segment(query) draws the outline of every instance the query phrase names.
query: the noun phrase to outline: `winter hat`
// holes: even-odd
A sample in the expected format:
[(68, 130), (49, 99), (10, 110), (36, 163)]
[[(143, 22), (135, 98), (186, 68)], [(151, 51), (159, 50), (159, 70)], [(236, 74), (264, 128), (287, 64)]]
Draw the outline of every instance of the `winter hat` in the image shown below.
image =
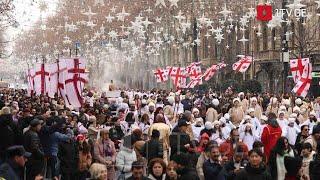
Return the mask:
[(282, 102), (283, 106), (284, 105), (290, 106), (290, 100), (288, 99), (283, 99)]
[(268, 122), (268, 117), (264, 115), (262, 115), (261, 118), (261, 120), (266, 122), (267, 120)]
[(238, 96), (239, 98), (242, 94), (244, 97), (244, 93), (242, 92), (241, 92), (238, 94)]
[(300, 108), (297, 106), (296, 105), (293, 109), (293, 112), (297, 112), (296, 111), (300, 112)]
[(197, 108), (193, 108), (192, 111), (192, 113), (197, 113), (195, 112), (199, 113), (199, 109)]
[(225, 117), (221, 117), (219, 120), (221, 124), (225, 124), (226, 122), (226, 121)]
[(151, 106), (155, 107), (155, 104), (152, 102), (151, 101), (148, 105), (149, 107), (153, 107)]
[(278, 115), (282, 114), (286, 114), (285, 113), (284, 111), (278, 111)]
[(252, 108), (250, 108), (247, 110), (247, 114), (251, 114), (249, 113), (256, 111)]
[(298, 97), (295, 101), (296, 106), (297, 105), (301, 105), (302, 104), (302, 100), (299, 98)]
[(209, 130), (213, 129), (213, 126), (211, 122), (207, 121), (205, 124), (205, 129)]
[(309, 115), (310, 117), (312, 115), (316, 117), (316, 115), (315, 111), (311, 111)]
[(216, 121), (213, 122), (213, 126), (219, 125), (220, 127), (220, 122), (216, 120)]
[(230, 114), (228, 113), (227, 112), (224, 116), (225, 119), (228, 120), (230, 119)]
[(195, 124), (200, 125), (202, 126), (203, 124), (203, 119), (200, 117), (195, 119)]
[(244, 120), (250, 120), (252, 118), (248, 115), (245, 115), (244, 118)]
[(218, 106), (219, 104), (219, 100), (215, 98), (215, 99), (212, 100), (212, 104), (215, 106)]
[(277, 103), (278, 99), (275, 97), (274, 97), (270, 99), (270, 104), (274, 104)]
[(290, 123), (294, 123), (295, 122), (295, 118), (290, 118), (292, 117), (288, 118), (288, 122)]
[(285, 106), (281, 105), (279, 108), (280, 111), (286, 111), (287, 110)]
[(297, 118), (297, 114), (295, 113), (293, 113), (288, 117), (293, 118)]
[(176, 101), (175, 100), (173, 96), (170, 96), (167, 98), (169, 103), (172, 104)]
[(236, 101), (240, 102), (240, 99), (238, 98), (234, 98), (233, 101), (234, 104), (235, 102)]
[(146, 105), (147, 103), (148, 102), (144, 99), (142, 99), (141, 104)]
[(254, 101), (258, 102), (257, 101), (257, 98), (256, 97), (252, 97), (250, 100), (253, 102)]

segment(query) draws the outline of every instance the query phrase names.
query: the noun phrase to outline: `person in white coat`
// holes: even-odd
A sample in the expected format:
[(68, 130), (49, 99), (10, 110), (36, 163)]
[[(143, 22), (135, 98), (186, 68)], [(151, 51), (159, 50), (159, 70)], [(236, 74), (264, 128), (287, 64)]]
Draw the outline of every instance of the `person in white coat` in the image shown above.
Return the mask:
[(119, 171), (120, 174), (124, 174), (126, 179), (130, 177), (132, 175), (131, 170), (131, 166), (134, 161), (137, 161), (137, 157), (135, 152), (131, 143), (132, 141), (131, 136), (125, 136), (123, 140), (124, 141), (116, 157), (116, 166)]
[(199, 142), (200, 140), (200, 133), (203, 128), (204, 130), (204, 126), (202, 118), (200, 117), (201, 118), (196, 118), (194, 123), (193, 123), (191, 127), (192, 127), (192, 128), (194, 139), (195, 140)]
[(255, 116), (255, 110), (253, 108), (249, 108), (248, 111), (248, 115), (251, 117), (250, 122), (253, 126), (253, 132), (254, 132), (256, 136), (258, 136), (262, 130), (261, 128), (261, 124), (258, 118), (256, 117)]
[(240, 139), (243, 143), (247, 145), (249, 152), (253, 147), (253, 143), (258, 140), (259, 140), (259, 138), (253, 131), (253, 125), (250, 123), (246, 123), (245, 125), (245, 129), (244, 131), (240, 133)]
[(318, 120), (317, 120), (315, 111), (311, 111), (309, 115), (309, 117), (306, 121), (299, 125), (301, 127), (304, 125), (308, 125), (310, 130), (309, 133), (310, 134), (312, 134), (313, 127), (318, 123)]
[(285, 113), (284, 111), (280, 111), (279, 110), (278, 115), (277, 121), (279, 125), (282, 130), (282, 136), (285, 136), (287, 127), (288, 125), (288, 121), (289, 120), (285, 119)]
[(300, 130), (297, 125), (295, 125), (296, 123), (294, 118), (289, 118), (289, 124), (285, 127), (286, 128), (282, 130), (286, 132), (285, 133), (283, 136), (285, 136), (288, 140), (289, 144), (292, 146), (294, 146), (297, 138), (297, 136), (300, 131)]
[(221, 125), (221, 129), (223, 141), (226, 141), (229, 137), (231, 130), (231, 129), (227, 124), (226, 119), (223, 117), (222, 116), (219, 120)]

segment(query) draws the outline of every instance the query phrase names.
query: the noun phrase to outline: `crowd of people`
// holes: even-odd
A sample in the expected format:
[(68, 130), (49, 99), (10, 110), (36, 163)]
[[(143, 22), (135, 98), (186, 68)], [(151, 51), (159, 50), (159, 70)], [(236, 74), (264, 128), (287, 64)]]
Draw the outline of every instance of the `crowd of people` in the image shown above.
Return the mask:
[(224, 93), (215, 93), (211, 90), (190, 92), (190, 91), (173, 92), (162, 90), (142, 91), (122, 90), (119, 97), (108, 97), (107, 93), (98, 93), (84, 89), (83, 95), (84, 99), (82, 108), (75, 108), (66, 105), (63, 99), (57, 96), (53, 98), (44, 95), (28, 97), (26, 91), (17, 89), (1, 89), (0, 97), (0, 179), (13, 180), (38, 180), (47, 178), (57, 180), (83, 180), (87, 179), (104, 180), (217, 180), (320, 180), (320, 98), (303, 98), (285, 94), (279, 96), (268, 93), (257, 94), (228, 91)]

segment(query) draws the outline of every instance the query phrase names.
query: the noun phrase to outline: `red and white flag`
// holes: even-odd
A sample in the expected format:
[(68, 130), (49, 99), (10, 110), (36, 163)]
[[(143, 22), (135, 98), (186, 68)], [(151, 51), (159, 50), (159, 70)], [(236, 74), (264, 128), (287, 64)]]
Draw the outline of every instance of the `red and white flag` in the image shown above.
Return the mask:
[(67, 67), (64, 59), (61, 59), (57, 62), (49, 65), (50, 81), (50, 89), (48, 93), (48, 96), (53, 98), (56, 93), (59, 95), (57, 96), (62, 96), (66, 101), (65, 92), (65, 78), (67, 71)]
[(309, 63), (308, 64), (304, 66), (304, 69), (300, 78), (297, 82), (296, 86), (293, 88), (292, 92), (296, 93), (299, 96), (305, 97), (307, 94), (311, 84), (312, 78), (312, 65), (313, 64)]
[(243, 73), (247, 70), (252, 62), (253, 61), (251, 56), (244, 56), (246, 57), (242, 57), (240, 60), (233, 64), (233, 70), (236, 71)]
[(162, 69), (158, 68), (158, 69), (153, 71), (155, 76), (158, 83), (167, 81), (168, 79), (168, 74), (169, 70), (165, 69)]
[(167, 66), (166, 69), (168, 73), (169, 74), (167, 74), (169, 78), (171, 76), (171, 74), (173, 67), (169, 66)]
[(30, 96), (33, 94), (34, 90), (34, 80), (35, 72), (33, 68), (29, 68), (31, 69), (28, 69), (26, 73), (28, 85), (27, 91), (27, 95)]
[(88, 81), (88, 75), (85, 71), (86, 67), (86, 63), (84, 59), (80, 58), (76, 58), (74, 59), (66, 59), (65, 62), (66, 63), (67, 71), (65, 81), (66, 96), (68, 104), (72, 106), (78, 108), (79, 106), (80, 108), (83, 103), (82, 91), (85, 85)]
[(294, 59), (290, 60), (290, 71), (291, 69), (293, 79), (295, 83), (300, 79), (304, 71), (305, 66), (309, 64), (310, 62), (309, 58), (297, 58), (299, 59)]
[(198, 77), (191, 80), (186, 87), (187, 88), (193, 88), (197, 85), (199, 85), (203, 84), (202, 80), (202, 76), (198, 76)]
[(213, 65), (209, 68), (207, 69), (203, 75), (204, 80), (207, 81), (211, 79), (217, 71), (218, 70), (218, 66), (215, 64)]
[(49, 91), (50, 87), (49, 76), (48, 66), (45, 64), (37, 64), (35, 65), (34, 86), (34, 90), (36, 94), (36, 95), (45, 94)]
[(220, 63), (218, 63), (217, 66), (219, 70), (226, 67), (228, 65), (223, 62)]
[(188, 76), (192, 79), (196, 79), (202, 75), (201, 68), (201, 62), (195, 62), (193, 63), (191, 64), (193, 65), (188, 65), (191, 67), (187, 67), (186, 71)]
[(175, 85), (177, 89), (184, 88), (186, 85), (186, 77), (187, 79), (185, 69), (180, 67), (173, 67), (171, 72), (170, 75), (171, 79), (173, 80), (173, 84)]

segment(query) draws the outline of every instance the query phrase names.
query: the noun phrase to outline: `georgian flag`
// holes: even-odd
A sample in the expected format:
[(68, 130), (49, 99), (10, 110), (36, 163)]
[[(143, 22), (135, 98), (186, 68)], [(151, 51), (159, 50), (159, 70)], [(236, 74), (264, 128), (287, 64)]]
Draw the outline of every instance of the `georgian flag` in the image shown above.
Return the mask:
[(290, 60), (290, 71), (291, 69), (293, 79), (296, 84), (297, 82), (301, 77), (303, 73), (305, 66), (309, 64), (310, 62), (309, 58), (297, 58), (299, 59), (294, 59)]
[(193, 62), (191, 66), (188, 70), (188, 66), (186, 70), (187, 71), (187, 75), (192, 79), (195, 79), (201, 76), (202, 75), (201, 68), (201, 62), (195, 62), (194, 64)]
[(301, 76), (299, 80), (298, 79), (296, 85), (293, 89), (292, 92), (296, 93), (299, 96), (305, 97), (307, 94), (311, 84), (312, 78), (312, 65), (311, 63), (307, 63), (309, 64), (305, 65)]
[(177, 89), (184, 88), (186, 85), (186, 80), (187, 76), (186, 75), (185, 68), (177, 67), (172, 67), (172, 69), (170, 75), (171, 79), (173, 80), (173, 84), (175, 85)]
[(153, 71), (154, 74), (158, 83), (167, 81), (168, 79), (168, 74), (169, 70), (165, 69), (162, 69), (158, 68), (158, 69)]
[(203, 75), (204, 80), (207, 81), (211, 79), (217, 71), (218, 70), (218, 66), (215, 64), (213, 65), (209, 68), (207, 69)]
[(193, 88), (197, 85), (199, 85), (203, 84), (202, 79), (203, 76), (201, 76), (203, 75), (199, 76), (196, 78), (192, 79), (186, 87), (187, 88)]
[(246, 71), (249, 67), (252, 62), (253, 61), (251, 56), (246, 56), (240, 59), (240, 60), (233, 64), (233, 70), (236, 71), (243, 73), (246, 72)]
[(33, 79), (34, 81), (34, 90), (36, 94), (36, 95), (45, 94), (49, 91), (50, 87), (49, 77), (48, 66), (48, 65), (43, 63), (41, 64), (36, 64), (35, 67), (35, 74)]

